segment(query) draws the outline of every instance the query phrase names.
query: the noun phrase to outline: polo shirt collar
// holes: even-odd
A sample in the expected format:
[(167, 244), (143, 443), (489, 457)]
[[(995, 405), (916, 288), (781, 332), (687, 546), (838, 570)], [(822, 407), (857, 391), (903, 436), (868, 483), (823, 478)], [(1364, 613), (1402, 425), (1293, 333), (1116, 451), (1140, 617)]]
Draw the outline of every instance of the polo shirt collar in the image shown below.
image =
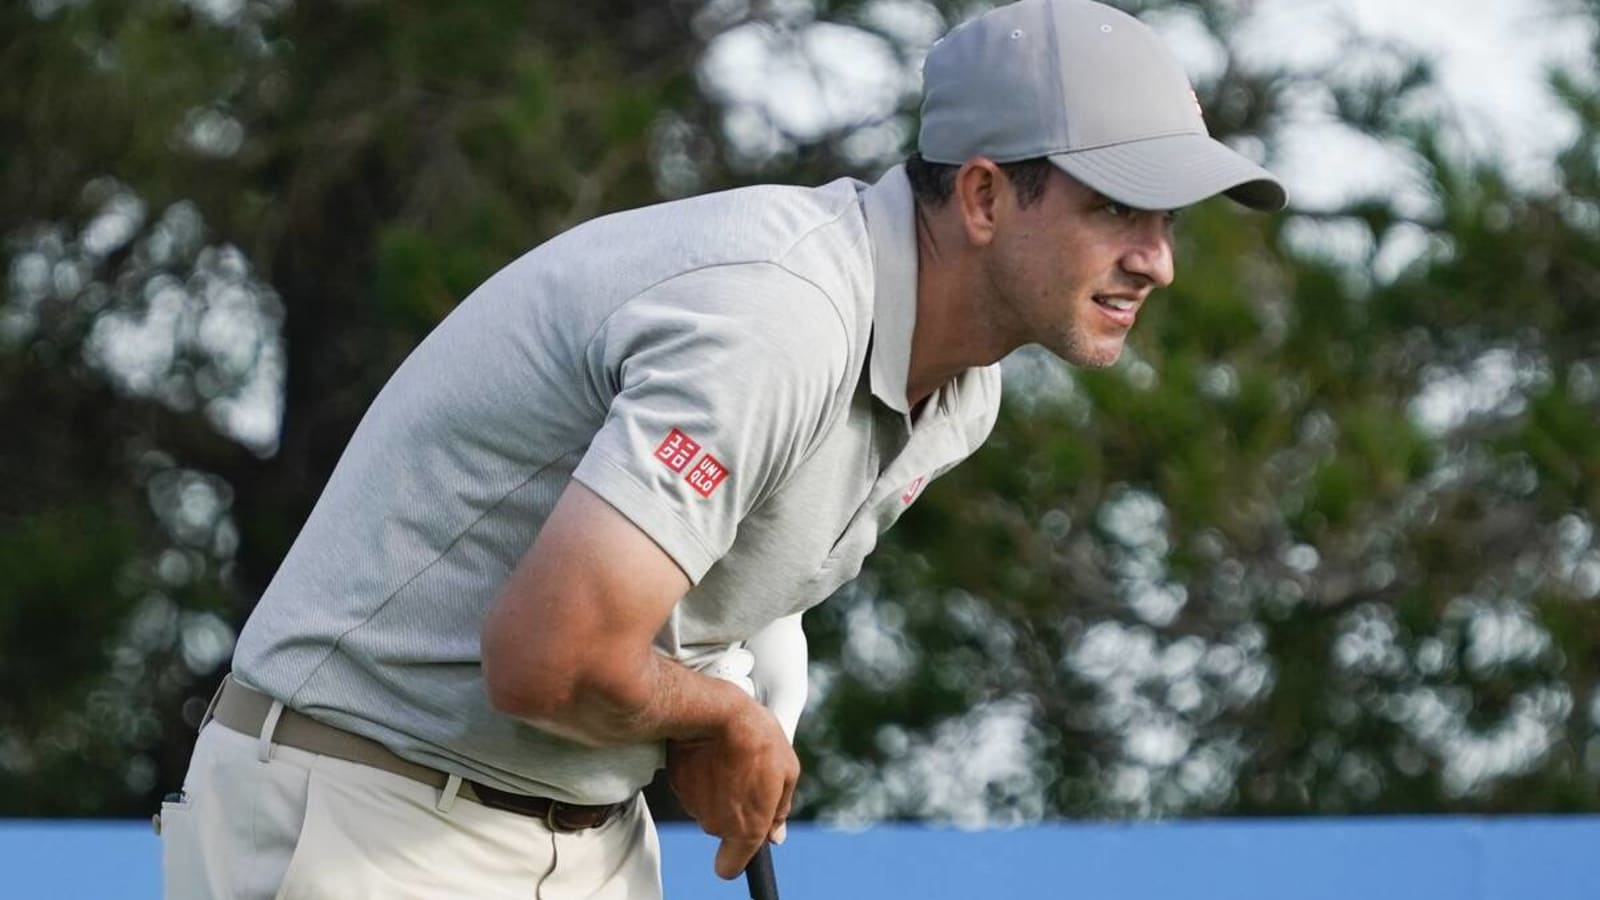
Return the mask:
[(903, 166), (896, 165), (863, 192), (862, 202), (875, 268), (875, 291), (869, 379), (872, 395), (887, 406), (903, 415), (910, 414), (907, 391), (912, 340), (916, 322), (917, 251), (912, 194)]

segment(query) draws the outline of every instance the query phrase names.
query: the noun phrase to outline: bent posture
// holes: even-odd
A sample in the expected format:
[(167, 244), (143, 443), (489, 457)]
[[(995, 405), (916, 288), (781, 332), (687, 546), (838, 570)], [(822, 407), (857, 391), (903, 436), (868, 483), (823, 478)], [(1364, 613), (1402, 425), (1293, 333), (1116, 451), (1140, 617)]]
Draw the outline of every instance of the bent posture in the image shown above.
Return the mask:
[(232, 675), (201, 732), (180, 800), (163, 810), (168, 897), (437, 897), (646, 898), (661, 895), (656, 836), (639, 791), (664, 766), (687, 812), (721, 841), (713, 866), (734, 877), (769, 837), (781, 838), (800, 771), (789, 741), (803, 698), (805, 661), (798, 616), (854, 576), (882, 533), (939, 477), (983, 443), (997, 416), (1000, 358), (1033, 342), (1080, 366), (1110, 365), (1151, 295), (1175, 277), (1170, 212), (1221, 192), (1258, 209), (1281, 207), (1284, 193), (1268, 173), (1208, 137), (1189, 83), (1171, 53), (1136, 19), (1087, 0), (1020, 0), (955, 29), (929, 51), (918, 152), (871, 184), (844, 179), (815, 188), (759, 186), (628, 211), (586, 223), (522, 256), (476, 290), (406, 360), (372, 405), (238, 643)]

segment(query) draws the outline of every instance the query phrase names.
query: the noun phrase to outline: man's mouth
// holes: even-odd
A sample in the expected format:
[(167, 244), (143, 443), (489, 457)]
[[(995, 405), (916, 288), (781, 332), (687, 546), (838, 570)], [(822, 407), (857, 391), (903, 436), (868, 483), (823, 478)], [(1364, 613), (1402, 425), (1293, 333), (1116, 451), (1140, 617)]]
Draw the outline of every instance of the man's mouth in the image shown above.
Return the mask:
[(1130, 327), (1135, 321), (1139, 304), (1137, 300), (1125, 297), (1105, 295), (1095, 295), (1092, 300), (1101, 307), (1106, 316), (1123, 327)]

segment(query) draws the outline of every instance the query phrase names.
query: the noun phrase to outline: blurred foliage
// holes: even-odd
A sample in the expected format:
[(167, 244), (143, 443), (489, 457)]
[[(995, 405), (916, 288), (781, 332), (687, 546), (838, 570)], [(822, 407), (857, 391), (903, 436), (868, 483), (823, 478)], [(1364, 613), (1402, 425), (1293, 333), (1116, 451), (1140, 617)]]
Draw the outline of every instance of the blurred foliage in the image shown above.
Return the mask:
[[(1493, 160), (1463, 159), (1444, 150), (1449, 123), (1404, 116), (1408, 96), (1431, 85), (1425, 66), (1392, 66), (1393, 77), (1328, 83), (1345, 121), (1406, 147), (1427, 178), (1428, 212), (1380, 195), (1337, 208), (1259, 219), (1213, 203), (1182, 219), (1179, 281), (1143, 318), (1131, 359), (1109, 371), (1069, 373), (1036, 358), (1013, 367), (1010, 400), (995, 436), (973, 461), (931, 489), (875, 559), (867, 577), (811, 618), (823, 693), (807, 736), (807, 807), (851, 819), (901, 815), (1016, 822), (1043, 816), (1564, 811), (1599, 809), (1600, 556), (1594, 542), (1600, 438), (1600, 180), (1596, 83), (1559, 75), (1553, 83), (1583, 128), (1551, 185), (1516, 187)], [(1260, 101), (1205, 104), (1209, 114), (1268, 106), (1293, 76), (1232, 69), (1200, 92), (1243, 91)], [(1359, 259), (1331, 255), (1294, 236), (1336, 228), (1358, 235)], [(1378, 275), (1395, 247), (1412, 247), (1400, 271)], [(1565, 13), (1594, 21), (1591, 3)]]
[[(1393, 64), (1314, 73), (1251, 70), (1237, 53), (1198, 86), (1215, 134), (1275, 136), (1293, 96), (1320, 90), (1344, 120), (1408, 152), (1429, 192), (1423, 205), (1384, 195), (1266, 218), (1210, 202), (1182, 217), (1179, 282), (1148, 309), (1126, 360), (1108, 371), (1076, 372), (1026, 351), (1008, 362), (1008, 400), (989, 446), (927, 492), (855, 583), (812, 615), (814, 705), (801, 731), (803, 812), (848, 820), (913, 816), (995, 823), (1048, 816), (1600, 810), (1600, 553), (1594, 541), (1600, 454), (1600, 90), (1579, 72), (1552, 78), (1581, 131), (1550, 183), (1531, 187), (1451, 148), (1449, 122), (1419, 114), (1431, 73), (1401, 50), (1379, 48)], [(181, 778), (196, 724), (243, 620), (299, 527), (371, 397), (410, 348), (479, 281), (532, 244), (605, 211), (756, 180), (816, 183), (847, 172), (869, 177), (905, 150), (915, 129), (911, 87), (888, 119), (804, 124), (708, 78), (702, 63), (724, 38), (755, 35), (773, 52), (797, 52), (827, 22), (872, 35), (890, 59), (914, 69), (929, 39), (968, 10), (945, 1), (508, 3), (33, 0), (0, 8), (0, 253), (7, 279), (0, 324), (0, 648), (0, 812), (12, 815), (138, 815)], [(1250, 4), (1149, 2), (1125, 8), (1192, 17), (1228, 51)], [(1600, 4), (1562, 6), (1575, 22), (1600, 23)], [(1354, 234), (1354, 257), (1313, 238)]]

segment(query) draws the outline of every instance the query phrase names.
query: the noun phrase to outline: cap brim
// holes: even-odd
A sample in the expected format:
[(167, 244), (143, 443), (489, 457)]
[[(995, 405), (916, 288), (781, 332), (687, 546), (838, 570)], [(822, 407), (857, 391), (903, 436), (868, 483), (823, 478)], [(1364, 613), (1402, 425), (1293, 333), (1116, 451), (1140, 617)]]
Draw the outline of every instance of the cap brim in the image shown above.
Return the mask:
[(1056, 166), (1079, 181), (1114, 201), (1139, 209), (1166, 210), (1182, 208), (1222, 193), (1250, 208), (1270, 212), (1285, 208), (1287, 196), (1280, 182), (1268, 171), (1217, 141), (1203, 134), (1180, 134), (1052, 155), (1048, 157)]

